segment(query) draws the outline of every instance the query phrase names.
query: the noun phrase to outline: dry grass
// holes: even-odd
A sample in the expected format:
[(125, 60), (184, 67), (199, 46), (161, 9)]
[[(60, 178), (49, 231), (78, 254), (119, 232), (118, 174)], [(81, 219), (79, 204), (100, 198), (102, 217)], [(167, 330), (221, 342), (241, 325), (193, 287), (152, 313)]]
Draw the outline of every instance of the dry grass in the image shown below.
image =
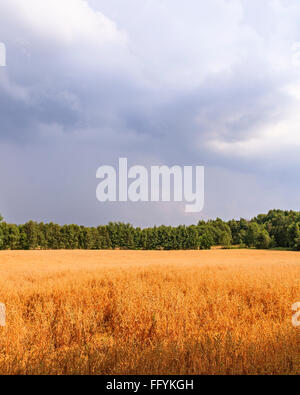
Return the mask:
[(172, 252), (92, 251), (0, 252), (0, 301), (7, 305), (7, 326), (0, 329), (0, 374), (208, 374), (300, 374), (300, 331), (291, 325), (291, 305), (300, 300), (300, 254), (291, 252), (276, 252), (231, 250), (225, 251), (210, 251)]

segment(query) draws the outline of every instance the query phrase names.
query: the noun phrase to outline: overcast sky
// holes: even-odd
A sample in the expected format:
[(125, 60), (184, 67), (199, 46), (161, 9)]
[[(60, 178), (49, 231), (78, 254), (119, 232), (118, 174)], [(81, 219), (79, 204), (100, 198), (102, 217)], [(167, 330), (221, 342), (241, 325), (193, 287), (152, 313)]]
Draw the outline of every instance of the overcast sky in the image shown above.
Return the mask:
[[(247, 218), (274, 208), (300, 210), (300, 0), (88, 0), (0, 0), (0, 41), (7, 46), (7, 67), (0, 69), (0, 176), (1, 182), (0, 209), (7, 222), (22, 223), (30, 219), (39, 221), (96, 225), (114, 221), (124, 221), (139, 225), (194, 223), (203, 218)], [(96, 169), (102, 165), (117, 165), (118, 157), (128, 157), (129, 165), (205, 165), (206, 171), (205, 210), (199, 214), (186, 214), (182, 203), (99, 203), (96, 199)]]

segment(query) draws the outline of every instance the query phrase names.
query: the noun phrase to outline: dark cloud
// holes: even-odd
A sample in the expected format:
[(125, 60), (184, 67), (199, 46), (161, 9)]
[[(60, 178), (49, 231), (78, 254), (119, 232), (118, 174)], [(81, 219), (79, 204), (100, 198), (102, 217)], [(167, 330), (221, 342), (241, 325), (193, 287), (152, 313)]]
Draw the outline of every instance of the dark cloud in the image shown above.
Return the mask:
[[(28, 0), (29, 11), (20, 0), (2, 0), (0, 7), (0, 38), (7, 45), (8, 67), (0, 69), (0, 113), (1, 181), (2, 185), (1, 208), (7, 220), (21, 222), (31, 219), (67, 223), (97, 224), (119, 219), (143, 226), (155, 223), (192, 223), (203, 217), (250, 216), (273, 207), (296, 208), (300, 190), (293, 182), (299, 164), (297, 152), (299, 141), (297, 132), (300, 71), (293, 61), (292, 45), (300, 39), (297, 23), (300, 6), (293, 1), (265, 2), (263, 6), (258, 2), (214, 0), (208, 3), (190, 2), (188, 6), (176, 0), (157, 3), (132, 0), (91, 1), (73, 0), (72, 5), (67, 1), (45, 1), (42, 9), (35, 0)], [(181, 204), (101, 204), (96, 201), (95, 193), (97, 182), (95, 176), (97, 167), (104, 164), (117, 165), (118, 157), (128, 157), (131, 165), (138, 164), (149, 166), (159, 164), (206, 165), (206, 205), (202, 215), (186, 215)], [(288, 136), (282, 146), (283, 136)]]

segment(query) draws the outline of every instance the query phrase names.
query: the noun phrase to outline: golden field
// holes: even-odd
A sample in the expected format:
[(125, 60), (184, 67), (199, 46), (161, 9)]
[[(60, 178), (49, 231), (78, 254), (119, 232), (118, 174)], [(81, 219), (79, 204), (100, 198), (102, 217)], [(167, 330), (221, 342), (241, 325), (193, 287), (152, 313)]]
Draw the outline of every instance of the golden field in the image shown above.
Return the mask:
[(4, 251), (0, 253), (0, 301), (7, 306), (7, 326), (0, 329), (0, 374), (300, 374), (300, 330), (292, 326), (292, 304), (300, 300), (300, 253), (288, 252), (244, 250), (214, 250), (204, 251), (151, 252), (147, 251)]

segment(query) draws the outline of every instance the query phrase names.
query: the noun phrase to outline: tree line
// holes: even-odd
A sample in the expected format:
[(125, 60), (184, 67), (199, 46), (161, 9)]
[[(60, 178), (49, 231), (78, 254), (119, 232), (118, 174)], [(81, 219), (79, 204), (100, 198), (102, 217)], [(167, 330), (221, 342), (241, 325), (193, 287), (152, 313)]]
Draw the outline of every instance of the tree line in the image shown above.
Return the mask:
[(143, 229), (122, 223), (111, 223), (96, 227), (88, 227), (76, 225), (60, 225), (52, 223), (47, 224), (30, 221), (21, 225), (10, 224), (0, 221), (0, 249), (4, 250), (65, 249), (89, 249), (94, 250), (111, 249), (150, 250), (183, 250), (210, 249), (214, 246), (222, 246), (227, 249), (235, 246), (261, 249), (278, 248), (300, 250), (300, 212), (276, 210), (272, 210), (267, 214), (261, 214), (250, 220), (245, 219), (225, 221), (219, 218), (206, 221), (199, 221), (197, 225), (186, 226), (182, 225), (176, 227), (166, 226), (160, 226)]

